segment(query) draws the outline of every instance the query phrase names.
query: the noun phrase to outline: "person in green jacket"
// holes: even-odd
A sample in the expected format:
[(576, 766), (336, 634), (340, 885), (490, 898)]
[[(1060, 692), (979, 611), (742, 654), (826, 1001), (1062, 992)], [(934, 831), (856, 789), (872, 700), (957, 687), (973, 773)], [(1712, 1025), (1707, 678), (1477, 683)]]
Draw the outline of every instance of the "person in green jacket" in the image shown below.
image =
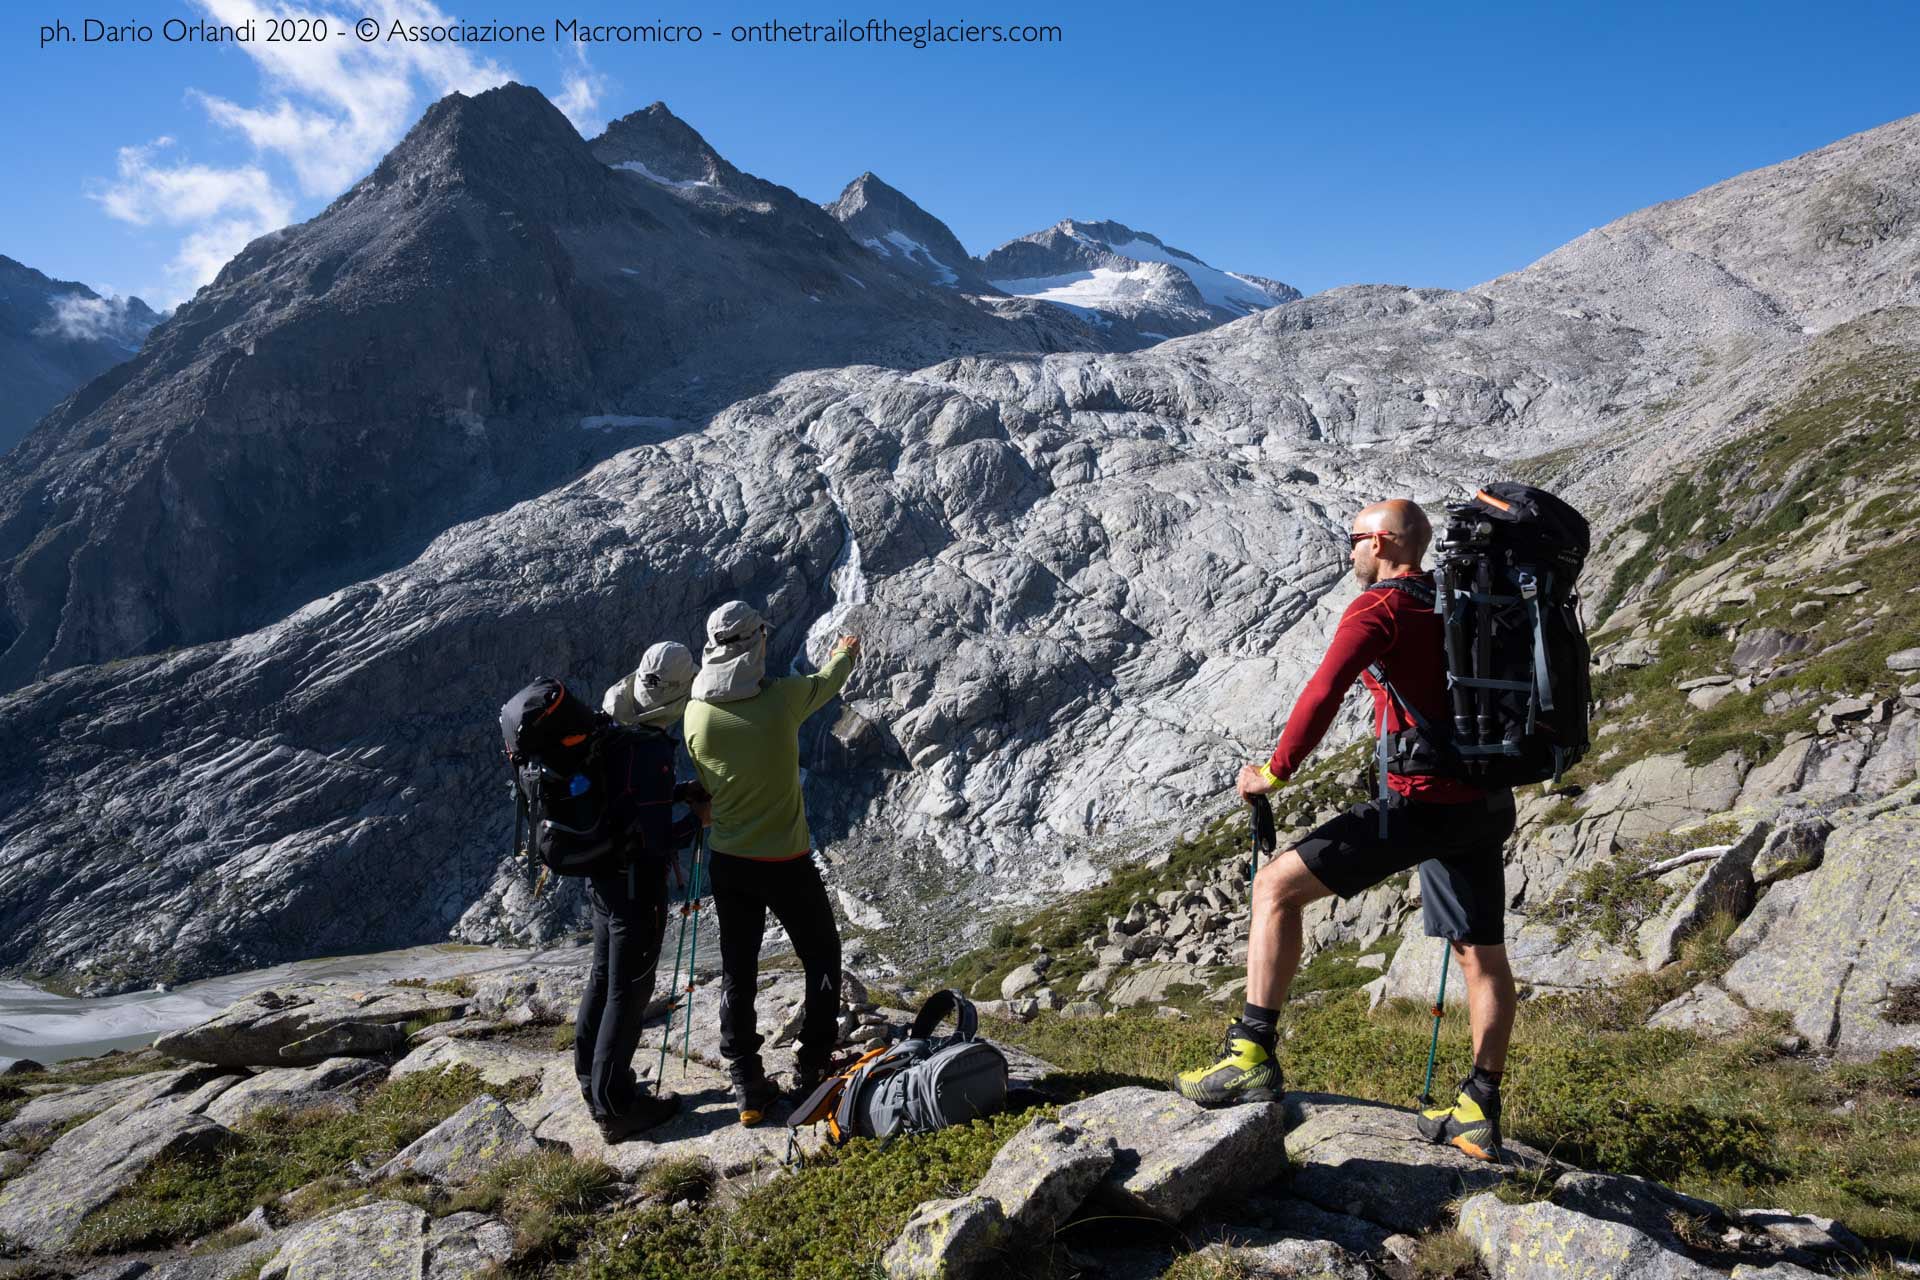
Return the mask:
[(795, 1095), (807, 1093), (821, 1081), (837, 1039), (842, 949), (831, 903), (813, 858), (800, 783), (798, 731), (802, 721), (831, 702), (849, 678), (858, 650), (858, 638), (843, 635), (818, 674), (766, 678), (767, 624), (754, 608), (736, 600), (709, 615), (703, 664), (684, 717), (685, 742), (702, 781), (712, 796), (709, 875), (719, 923), (722, 970), (721, 1053), (726, 1057), (742, 1124), (757, 1124), (780, 1094), (763, 1072), (754, 1000), (767, 913), (770, 909), (791, 940), (805, 974), (804, 1018), (799, 1040)]

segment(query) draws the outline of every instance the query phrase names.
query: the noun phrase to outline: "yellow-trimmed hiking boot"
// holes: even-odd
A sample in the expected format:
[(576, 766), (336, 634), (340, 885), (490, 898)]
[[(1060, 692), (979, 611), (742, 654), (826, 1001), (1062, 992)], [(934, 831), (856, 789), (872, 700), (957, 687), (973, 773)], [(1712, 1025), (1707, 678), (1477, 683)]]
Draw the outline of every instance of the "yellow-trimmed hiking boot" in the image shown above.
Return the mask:
[(1490, 1113), (1462, 1089), (1452, 1107), (1440, 1107), (1422, 1111), (1417, 1120), (1418, 1131), (1430, 1142), (1450, 1144), (1472, 1158), (1495, 1162), (1504, 1162), (1499, 1123), (1499, 1105), (1495, 1103)]
[(1236, 1022), (1227, 1029), (1222, 1059), (1213, 1064), (1178, 1074), (1173, 1081), (1174, 1088), (1184, 1097), (1208, 1107), (1250, 1102), (1276, 1101), (1282, 1091), (1282, 1074), (1272, 1055), (1256, 1041)]

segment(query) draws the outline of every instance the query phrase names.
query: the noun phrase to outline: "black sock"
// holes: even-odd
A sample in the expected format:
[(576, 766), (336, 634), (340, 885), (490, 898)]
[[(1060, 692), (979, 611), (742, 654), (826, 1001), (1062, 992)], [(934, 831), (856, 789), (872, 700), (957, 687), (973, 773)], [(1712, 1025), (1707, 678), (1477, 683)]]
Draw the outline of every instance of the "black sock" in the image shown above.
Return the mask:
[(1257, 1043), (1270, 1054), (1274, 1051), (1276, 1043), (1278, 1011), (1248, 1002), (1239, 1020), (1240, 1027), (1246, 1032), (1248, 1037)]
[(1500, 1088), (1503, 1072), (1490, 1071), (1476, 1065), (1462, 1086), (1462, 1091), (1487, 1110), (1498, 1105), (1500, 1098)]

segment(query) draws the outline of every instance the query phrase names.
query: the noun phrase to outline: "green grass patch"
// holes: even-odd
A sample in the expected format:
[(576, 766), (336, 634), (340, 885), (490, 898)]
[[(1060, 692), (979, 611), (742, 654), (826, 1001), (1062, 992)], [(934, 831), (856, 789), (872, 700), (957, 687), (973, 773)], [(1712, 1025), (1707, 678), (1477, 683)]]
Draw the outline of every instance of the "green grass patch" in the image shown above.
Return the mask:
[(879, 1274), (878, 1263), (914, 1208), (925, 1200), (955, 1195), (977, 1184), (1001, 1146), (1036, 1116), (1051, 1113), (1045, 1109), (993, 1117), (886, 1146), (865, 1139), (809, 1157), (796, 1173), (744, 1193), (731, 1207), (676, 1214), (661, 1206), (605, 1216), (574, 1262), (557, 1273), (575, 1280), (674, 1280), (723, 1276), (735, 1280), (826, 1280)]
[(378, 1086), (354, 1112), (268, 1110), (237, 1127), (234, 1140), (222, 1150), (159, 1161), (127, 1190), (87, 1220), (77, 1247), (84, 1252), (111, 1252), (168, 1246), (226, 1227), (259, 1206), (302, 1188), (302, 1197), (284, 1208), (288, 1217), (306, 1217), (365, 1195), (365, 1191), (338, 1176), (355, 1162), (392, 1155), (483, 1093), (514, 1096), (514, 1092), (486, 1084), (471, 1068), (462, 1066), (441, 1073), (422, 1072)]
[(1472, 1241), (1457, 1230), (1441, 1230), (1420, 1237), (1412, 1265), (1413, 1274), (1420, 1280), (1469, 1280), (1487, 1275)]

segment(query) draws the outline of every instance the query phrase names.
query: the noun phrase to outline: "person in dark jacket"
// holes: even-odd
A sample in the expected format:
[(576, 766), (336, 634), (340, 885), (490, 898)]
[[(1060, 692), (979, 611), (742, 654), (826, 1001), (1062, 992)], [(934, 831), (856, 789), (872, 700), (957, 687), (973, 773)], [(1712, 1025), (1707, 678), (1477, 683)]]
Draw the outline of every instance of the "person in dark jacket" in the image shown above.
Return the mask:
[[(1277, 1018), (1302, 957), (1302, 908), (1331, 894), (1349, 898), (1418, 865), (1426, 933), (1446, 938), (1466, 980), (1475, 1063), (1454, 1105), (1425, 1112), (1418, 1121), (1422, 1135), (1480, 1159), (1500, 1159), (1500, 1084), (1517, 1001), (1504, 943), (1503, 846), (1515, 827), (1515, 804), (1510, 789), (1484, 790), (1458, 778), (1388, 772), (1389, 799), (1367, 801), (1329, 820), (1263, 867), (1255, 878), (1245, 1012), (1228, 1030), (1222, 1059), (1175, 1077), (1178, 1091), (1205, 1106), (1278, 1097), (1283, 1079), (1275, 1057)], [(1373, 698), (1375, 733), (1385, 735), (1411, 727), (1407, 715), (1369, 670), (1377, 663), (1400, 696), (1433, 723), (1449, 713), (1440, 620), (1431, 608), (1430, 578), (1420, 568), (1432, 530), (1417, 504), (1397, 498), (1367, 507), (1355, 517), (1350, 538), (1354, 574), (1364, 589), (1343, 615), (1325, 657), (1295, 705), (1270, 759), (1241, 769), (1235, 785), (1242, 798), (1267, 793), (1294, 773), (1328, 730), (1345, 692), (1359, 678)], [(1427, 592), (1398, 589), (1395, 580), (1427, 585)]]
[[(586, 887), (592, 914), (592, 965), (576, 1014), (574, 1050), (576, 1077), (604, 1139), (613, 1143), (656, 1126), (679, 1112), (679, 1099), (647, 1090), (632, 1068), (644, 1014), (654, 992), (668, 912), (668, 868), (710, 818), (703, 792), (693, 784), (678, 784), (673, 798), (687, 800), (689, 812), (671, 821), (669, 804), (638, 804), (615, 816), (636, 837), (627, 859), (591, 874)], [(684, 710), (694, 674), (693, 658), (684, 646), (665, 642), (649, 649), (635, 672), (608, 692), (606, 705), (627, 730), (615, 735), (604, 767), (617, 795), (632, 792), (643, 774), (673, 774), (677, 742), (670, 731)], [(636, 794), (662, 794), (650, 778)]]

